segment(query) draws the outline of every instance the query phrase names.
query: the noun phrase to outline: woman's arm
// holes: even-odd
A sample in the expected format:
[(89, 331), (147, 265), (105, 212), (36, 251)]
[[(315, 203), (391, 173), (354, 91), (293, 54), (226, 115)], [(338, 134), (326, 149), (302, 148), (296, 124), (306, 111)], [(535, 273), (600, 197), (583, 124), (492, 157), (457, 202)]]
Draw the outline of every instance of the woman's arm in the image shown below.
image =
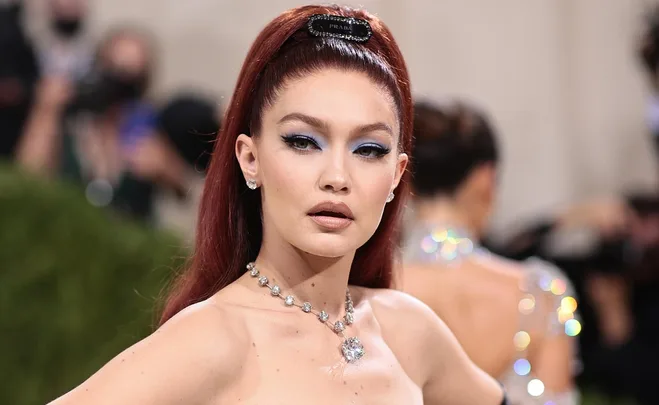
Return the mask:
[[(528, 315), (527, 323), (535, 325), (531, 328), (533, 337), (527, 355), (532, 368), (532, 375), (543, 383), (545, 393), (542, 399), (551, 400), (558, 404), (573, 403), (565, 400), (558, 401), (557, 398), (566, 398), (576, 394), (574, 382), (574, 377), (576, 338), (567, 334), (568, 331), (574, 335), (579, 333), (580, 326), (574, 288), (569, 280), (559, 268), (548, 262), (533, 257), (525, 262), (528, 291), (535, 297), (536, 304), (534, 312)], [(554, 280), (561, 281), (564, 286), (563, 291), (545, 292), (542, 280)], [(573, 327), (564, 323), (569, 319), (574, 323)]]
[(541, 340), (538, 345), (529, 357), (530, 362), (533, 366), (535, 376), (544, 383), (546, 393), (561, 393), (568, 392), (574, 389), (573, 378), (574, 343), (573, 338), (561, 333), (560, 335), (548, 336)]

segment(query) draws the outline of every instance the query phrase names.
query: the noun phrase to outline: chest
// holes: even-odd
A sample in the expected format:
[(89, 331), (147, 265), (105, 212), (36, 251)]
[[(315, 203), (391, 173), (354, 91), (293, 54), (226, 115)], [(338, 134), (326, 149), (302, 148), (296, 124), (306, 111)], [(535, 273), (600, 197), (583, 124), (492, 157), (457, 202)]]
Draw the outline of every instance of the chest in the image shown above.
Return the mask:
[(399, 404), (422, 405), (423, 401), (421, 389), (410, 381), (400, 372), (384, 370), (375, 370), (348, 372), (340, 366), (320, 365), (309, 367), (302, 365), (298, 362), (291, 363), (272, 370), (266, 370), (246, 376), (232, 391), (219, 400), (216, 404), (247, 404), (251, 405), (262, 404), (275, 405), (306, 404), (329, 405), (340, 404), (371, 405)]
[(380, 405), (387, 404), (423, 404), (421, 388), (408, 375), (384, 341), (376, 336), (360, 334), (366, 353), (357, 363), (346, 363), (340, 352), (341, 338), (331, 333), (322, 333), (307, 335), (294, 332), (287, 336), (267, 339), (256, 335), (249, 356), (241, 372), (241, 377), (231, 392), (227, 392), (217, 404), (266, 404), (270, 405), (299, 404), (353, 404), (357, 405), (376, 404)]

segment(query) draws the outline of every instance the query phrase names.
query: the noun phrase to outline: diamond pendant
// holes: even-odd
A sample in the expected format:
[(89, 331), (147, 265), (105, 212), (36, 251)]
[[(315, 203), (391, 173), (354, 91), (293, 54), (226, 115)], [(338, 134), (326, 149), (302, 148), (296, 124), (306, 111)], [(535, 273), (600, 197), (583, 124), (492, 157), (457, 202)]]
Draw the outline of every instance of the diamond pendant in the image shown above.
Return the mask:
[(356, 362), (363, 357), (365, 353), (364, 348), (362, 344), (358, 338), (354, 337), (349, 337), (344, 340), (342, 347), (342, 353), (344, 357), (348, 363), (352, 363)]

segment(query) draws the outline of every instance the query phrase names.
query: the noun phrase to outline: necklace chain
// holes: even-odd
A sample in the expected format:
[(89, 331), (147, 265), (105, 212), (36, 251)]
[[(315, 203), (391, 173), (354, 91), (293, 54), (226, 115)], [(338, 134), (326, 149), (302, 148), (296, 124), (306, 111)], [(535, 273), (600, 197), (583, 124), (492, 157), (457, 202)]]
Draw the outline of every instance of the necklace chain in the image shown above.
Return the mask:
[(251, 276), (258, 279), (258, 284), (262, 287), (268, 287), (272, 296), (282, 298), (286, 306), (296, 306), (306, 313), (310, 313), (316, 315), (321, 322), (326, 324), (337, 334), (343, 337), (343, 332), (347, 325), (351, 325), (354, 321), (354, 308), (349, 289), (346, 289), (345, 304), (345, 315), (340, 319), (333, 323), (329, 319), (328, 313), (324, 310), (316, 311), (310, 302), (305, 302), (301, 303), (297, 301), (293, 295), (283, 295), (281, 289), (277, 284), (271, 284), (270, 280), (265, 276), (261, 274), (254, 263), (248, 263), (247, 268)]
[(354, 305), (348, 288), (346, 288), (345, 305), (345, 315), (333, 323), (329, 319), (329, 314), (324, 310), (318, 311), (314, 309), (311, 303), (305, 301), (301, 303), (292, 295), (284, 295), (280, 287), (276, 284), (271, 284), (270, 280), (265, 276), (261, 274), (255, 263), (249, 262), (246, 267), (251, 277), (257, 278), (259, 286), (268, 288), (272, 296), (284, 300), (285, 305), (290, 307), (295, 306), (301, 309), (303, 313), (308, 313), (316, 315), (320, 322), (327, 325), (332, 331), (344, 339), (341, 350), (345, 359), (350, 363), (355, 362), (361, 358), (364, 354), (364, 348), (358, 338), (354, 337), (345, 337), (344, 332), (347, 326), (354, 324)]

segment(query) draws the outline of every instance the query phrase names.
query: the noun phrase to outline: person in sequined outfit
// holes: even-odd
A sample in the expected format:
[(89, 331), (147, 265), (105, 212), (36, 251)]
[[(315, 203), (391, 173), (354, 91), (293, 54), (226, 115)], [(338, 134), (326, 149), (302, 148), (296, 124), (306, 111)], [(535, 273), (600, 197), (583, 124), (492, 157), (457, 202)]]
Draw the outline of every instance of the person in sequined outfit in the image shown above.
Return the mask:
[(494, 130), (483, 113), (475, 107), (459, 101), (449, 101), (444, 104), (416, 103), (415, 112), (412, 189), (415, 196), (404, 244), (404, 267), (400, 288), (425, 302), (445, 321), (473, 361), (505, 386), (512, 404), (542, 404), (571, 405), (577, 403), (578, 397), (573, 381), (575, 358), (573, 336), (579, 333), (581, 327), (576, 312), (577, 304), (570, 285), (558, 269), (543, 261), (534, 259), (521, 264), (498, 257), (479, 245), (479, 240), (488, 220), (496, 192), (499, 156)]

